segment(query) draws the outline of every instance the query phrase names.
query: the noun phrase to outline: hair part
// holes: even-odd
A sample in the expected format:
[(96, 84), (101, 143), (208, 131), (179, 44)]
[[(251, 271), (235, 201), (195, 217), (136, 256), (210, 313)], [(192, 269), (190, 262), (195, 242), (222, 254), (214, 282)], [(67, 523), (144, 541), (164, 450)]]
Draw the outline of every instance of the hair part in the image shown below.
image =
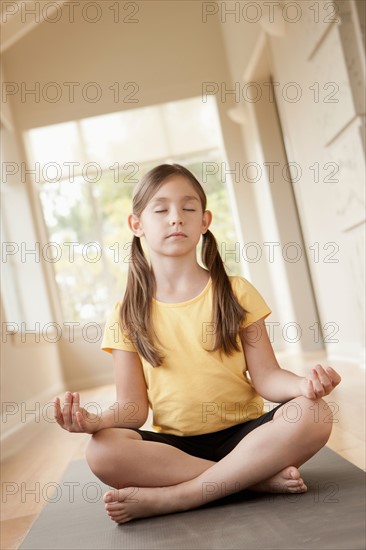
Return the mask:
[[(159, 342), (152, 323), (152, 316), (153, 298), (156, 291), (156, 283), (154, 273), (145, 256), (139, 237), (134, 236), (132, 240), (131, 255), (131, 261), (129, 265), (126, 289), (120, 310), (120, 321), (124, 332), (135, 346), (140, 355), (154, 367), (161, 365), (165, 356), (159, 347)], [(228, 355), (240, 350), (237, 339), (240, 324), (244, 320), (246, 312), (236, 299), (218, 249), (216, 240), (211, 231), (207, 230), (203, 235), (202, 250), (202, 262), (209, 272), (212, 281), (213, 295), (213, 304), (214, 342), (211, 351), (222, 351)], [(207, 200), (203, 187), (191, 172), (186, 168), (178, 164), (162, 164), (147, 172), (134, 189), (132, 200), (133, 214), (138, 217), (161, 186), (170, 176), (177, 175), (185, 177), (191, 184), (199, 196), (203, 212), (206, 210)]]

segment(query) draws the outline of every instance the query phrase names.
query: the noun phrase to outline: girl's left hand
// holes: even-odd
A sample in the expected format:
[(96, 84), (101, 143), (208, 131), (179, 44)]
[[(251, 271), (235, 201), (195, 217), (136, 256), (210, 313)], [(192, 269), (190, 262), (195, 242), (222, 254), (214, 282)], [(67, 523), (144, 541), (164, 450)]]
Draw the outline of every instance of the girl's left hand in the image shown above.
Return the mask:
[(310, 376), (301, 379), (301, 395), (302, 395), (310, 399), (317, 399), (327, 395), (340, 383), (341, 379), (340, 375), (332, 368), (328, 367), (325, 369), (319, 364), (312, 369)]

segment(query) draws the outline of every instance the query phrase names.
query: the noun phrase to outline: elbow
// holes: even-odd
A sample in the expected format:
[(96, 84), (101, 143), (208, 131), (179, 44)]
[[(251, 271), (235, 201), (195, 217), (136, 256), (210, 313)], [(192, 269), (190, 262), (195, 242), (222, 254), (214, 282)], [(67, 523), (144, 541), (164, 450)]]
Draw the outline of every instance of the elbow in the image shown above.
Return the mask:
[(117, 414), (119, 414), (118, 423), (121, 427), (135, 429), (141, 428), (147, 420), (149, 412), (149, 408), (148, 404), (143, 403), (136, 401), (127, 401), (129, 402), (120, 403), (117, 410)]
[(261, 397), (266, 400), (271, 401), (271, 397), (274, 397), (271, 394), (270, 388), (265, 384), (258, 383), (258, 384), (252, 382), (252, 385), (256, 393)]
[(146, 423), (149, 415), (149, 408), (148, 406), (146, 407), (142, 407), (139, 415), (138, 416), (138, 425), (135, 427), (140, 428)]

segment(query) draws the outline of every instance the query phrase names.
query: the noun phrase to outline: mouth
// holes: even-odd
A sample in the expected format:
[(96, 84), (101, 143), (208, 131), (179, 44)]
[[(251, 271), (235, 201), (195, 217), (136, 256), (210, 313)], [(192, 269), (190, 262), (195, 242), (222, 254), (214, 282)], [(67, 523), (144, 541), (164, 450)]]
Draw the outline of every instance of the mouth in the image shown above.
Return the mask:
[(182, 232), (176, 232), (171, 234), (166, 238), (183, 237), (187, 237), (187, 235)]

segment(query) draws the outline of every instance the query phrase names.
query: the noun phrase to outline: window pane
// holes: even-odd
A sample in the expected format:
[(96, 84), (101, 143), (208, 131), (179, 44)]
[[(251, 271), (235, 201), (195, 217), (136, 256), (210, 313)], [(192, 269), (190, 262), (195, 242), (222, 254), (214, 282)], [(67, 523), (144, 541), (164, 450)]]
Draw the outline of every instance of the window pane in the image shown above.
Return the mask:
[[(205, 163), (216, 163), (219, 167), (224, 160), (221, 144), (221, 134), (214, 100), (202, 104), (201, 97), (187, 100), (100, 116), (29, 132), (28, 137), (34, 159), (40, 162), (56, 158), (60, 161), (67, 158), (65, 151), (57, 157), (51, 157), (55, 143), (68, 143), (67, 153), (74, 159), (81, 158), (85, 161), (98, 163), (102, 168), (95, 178), (91, 172), (72, 178), (66, 178), (52, 183), (47, 181), (40, 185), (40, 196), (54, 256), (55, 277), (59, 287), (65, 321), (103, 321), (111, 306), (122, 298), (127, 279), (132, 235), (127, 224), (127, 217), (131, 210), (131, 199), (134, 186), (149, 169), (163, 162), (178, 162), (191, 170), (202, 184), (208, 196), (208, 208), (213, 211), (212, 229), (229, 273), (239, 273), (242, 267), (234, 253), (228, 251), (235, 249), (236, 234), (226, 186), (220, 179), (220, 171), (206, 176)], [(41, 147), (50, 142), (47, 157)]]
[(43, 185), (40, 195), (46, 223), (48, 227), (50, 243), (55, 243), (50, 249), (54, 251), (53, 262), (56, 280), (60, 288), (64, 319), (70, 321), (88, 319), (98, 317), (100, 304), (106, 299), (108, 284), (100, 259), (101, 255), (101, 244), (99, 240), (97, 228), (97, 220), (94, 214), (90, 198), (93, 191), (89, 182), (85, 182), (82, 178), (78, 178), (73, 182), (65, 180), (54, 184), (49, 183)]
[(207, 174), (206, 178), (206, 182), (202, 181), (202, 170), (204, 170), (204, 162), (216, 163), (220, 166), (223, 161), (220, 151), (212, 151), (211, 154), (206, 155), (204, 161), (198, 160), (194, 161), (187, 159), (183, 164), (197, 177), (205, 191), (207, 198), (207, 209), (212, 211), (213, 215), (213, 219), (210, 228), (216, 239), (219, 251), (229, 276), (242, 273), (242, 266), (237, 254), (229, 252), (235, 249), (237, 239), (233, 220), (233, 216), (228, 199), (228, 191), (225, 183), (220, 180), (220, 170), (215, 174)]
[(221, 143), (220, 128), (217, 115), (215, 101), (209, 101), (203, 104), (201, 98), (192, 98), (192, 99), (168, 103), (161, 107), (162, 111), (163, 121), (166, 127), (171, 155), (179, 155), (217, 148)]
[(80, 122), (86, 153), (86, 158), (90, 161), (98, 162), (103, 167), (111, 166), (116, 162), (122, 163), (131, 162), (138, 163), (157, 158), (165, 158), (169, 153), (166, 138), (160, 118), (159, 109), (155, 106), (125, 111), (120, 113), (101, 116), (85, 119)]
[[(32, 168), (34, 169), (36, 162), (40, 164), (40, 181), (60, 180), (66, 177), (71, 173), (79, 173), (83, 165), (84, 161), (77, 122), (74, 121), (30, 130), (25, 134), (25, 140), (28, 158)], [(48, 167), (50, 163), (58, 165), (55, 167)], [(70, 163), (77, 163), (77, 165), (70, 165)]]

